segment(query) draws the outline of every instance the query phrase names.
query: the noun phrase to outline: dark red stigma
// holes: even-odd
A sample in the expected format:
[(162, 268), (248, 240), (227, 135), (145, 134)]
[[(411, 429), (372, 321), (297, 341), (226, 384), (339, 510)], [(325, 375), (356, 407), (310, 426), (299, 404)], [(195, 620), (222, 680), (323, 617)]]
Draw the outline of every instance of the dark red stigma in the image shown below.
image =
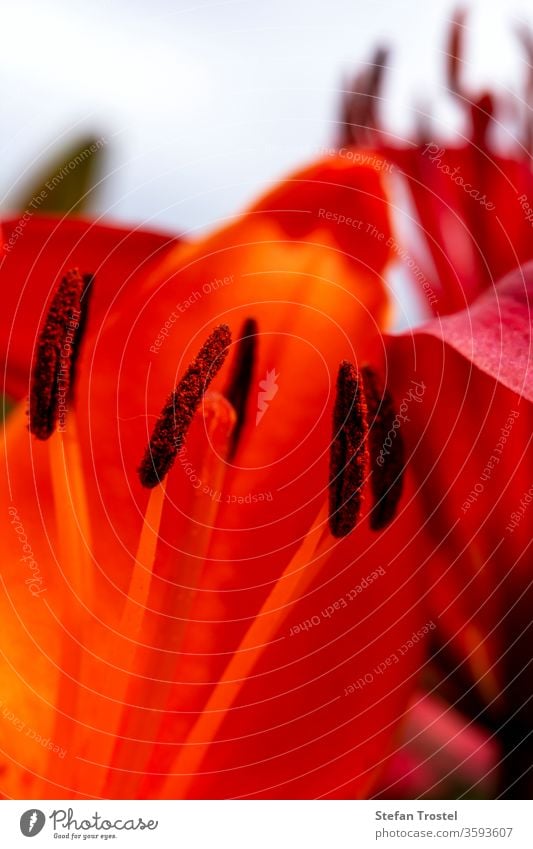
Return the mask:
[(380, 530), (388, 525), (394, 517), (403, 488), (404, 446), (400, 425), (400, 420), (396, 413), (390, 393), (380, 387), (375, 372), (365, 365), (362, 369), (362, 374), (368, 409), (369, 437), (369, 445), (371, 461), (371, 487), (373, 498), (373, 506), (370, 516), (370, 525), (373, 530)]
[(359, 374), (354, 365), (347, 361), (343, 361), (338, 368), (337, 389), (333, 418), (333, 437), (330, 451), (329, 514), (329, 523), (332, 534), (336, 537), (344, 537), (355, 527), (361, 508), (362, 494), (368, 462), (367, 435), (367, 407)]
[(44, 440), (49, 438), (57, 427), (63, 425), (67, 412), (67, 405), (71, 401), (74, 375), (74, 365), (77, 358), (82, 335), (83, 313), (82, 297), (86, 284), (78, 270), (74, 269), (68, 272), (61, 281), (54, 296), (38, 340), (32, 374), (29, 410), (29, 430), (38, 438)]
[(224, 394), (234, 408), (236, 415), (236, 422), (232, 437), (230, 450), (228, 458), (230, 461), (234, 457), (243, 427), (246, 419), (247, 407), (254, 370), (257, 357), (257, 349), (258, 327), (256, 320), (248, 317), (244, 323), (241, 330), (240, 337), (236, 345), (236, 350), (231, 373)]
[(207, 388), (222, 366), (231, 343), (231, 334), (228, 325), (221, 324), (212, 332), (200, 350), (194, 361), (190, 364), (175, 390), (169, 397), (154, 428), (144, 456), (138, 471), (141, 483), (145, 487), (152, 488), (162, 481), (172, 466), (183, 443), (189, 426)]

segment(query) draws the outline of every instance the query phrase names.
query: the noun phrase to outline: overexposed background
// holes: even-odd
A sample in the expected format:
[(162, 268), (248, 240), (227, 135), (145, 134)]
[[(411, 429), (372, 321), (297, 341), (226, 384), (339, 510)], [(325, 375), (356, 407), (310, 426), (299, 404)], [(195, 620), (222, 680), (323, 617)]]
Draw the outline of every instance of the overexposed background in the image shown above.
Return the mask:
[[(0, 202), (7, 211), (22, 186), (64, 144), (88, 132), (106, 138), (105, 177), (92, 209), (112, 220), (189, 233), (201, 231), (227, 215), (235, 213), (273, 179), (312, 158), (333, 141), (343, 78), (370, 58), (377, 43), (388, 43), (393, 51), (383, 107), (388, 125), (402, 137), (414, 126), (416, 108), (431, 108), (442, 122), (443, 132), (453, 127), (457, 116), (442, 90), (447, 26), (458, 4), (444, 0), (192, 0), (28, 0), (19, 4), (2, 1), (1, 6), (2, 48), (0, 52), (1, 130)], [(519, 91), (525, 59), (513, 32), (520, 23), (533, 20), (532, 4), (515, 0), (482, 0), (461, 4), (470, 9), (467, 75), (474, 87), (489, 83), (498, 90)]]

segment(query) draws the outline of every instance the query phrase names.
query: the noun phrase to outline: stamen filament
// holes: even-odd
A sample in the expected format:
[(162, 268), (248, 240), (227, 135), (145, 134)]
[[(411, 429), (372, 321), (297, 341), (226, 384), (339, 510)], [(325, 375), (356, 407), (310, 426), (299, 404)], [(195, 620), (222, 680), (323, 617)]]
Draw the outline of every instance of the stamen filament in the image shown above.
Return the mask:
[[(86, 693), (86, 708), (90, 714), (92, 724), (98, 734), (98, 754), (101, 765), (95, 773), (94, 784), (98, 793), (102, 793), (109, 763), (116, 743), (116, 737), (123, 714), (127, 708), (125, 702), (145, 619), (162, 514), (166, 496), (166, 480), (150, 493), (137, 549), (127, 597), (117, 631), (110, 636), (111, 646), (106, 658), (99, 660), (98, 665), (102, 670), (106, 664), (117, 663), (117, 669), (105, 669), (101, 680), (106, 681), (108, 690), (105, 694), (93, 691)], [(82, 766), (86, 771), (95, 769), (95, 765), (83, 762)], [(115, 653), (119, 636), (125, 638), (120, 640), (118, 660)]]
[[(62, 651), (56, 703), (56, 716), (53, 738), (64, 743), (73, 739), (77, 732), (76, 721), (79, 703), (83, 701), (84, 692), (80, 687), (83, 678), (84, 642), (83, 636), (87, 625), (87, 614), (92, 608), (92, 596), (93, 592), (91, 550), (91, 533), (87, 498), (83, 481), (83, 474), (76, 427), (75, 417), (71, 412), (68, 431), (55, 433), (49, 441), (49, 454), (55, 511), (57, 519), (57, 557), (61, 573), (69, 591), (66, 602), (59, 612), (65, 632), (62, 642)], [(59, 766), (57, 756), (50, 755), (50, 777), (52, 781), (56, 775), (63, 785), (75, 784), (73, 775), (76, 765), (73, 754)]]
[(312, 527), (264, 602), (258, 614), (246, 632), (176, 757), (162, 788), (162, 798), (185, 798), (187, 791), (229, 711), (235, 702), (244, 683), (282, 625), (294, 604), (298, 601), (317, 575), (333, 549), (331, 537), (326, 529), (329, 512), (327, 504), (323, 504)]
[[(160, 575), (151, 584), (146, 613), (141, 629), (143, 638), (138, 669), (123, 694), (125, 703), (114, 753), (111, 758), (104, 794), (112, 796), (118, 789), (132, 798), (136, 796), (150, 755), (145, 746), (139, 745), (132, 760), (132, 747), (126, 743), (134, 739), (157, 741), (159, 729), (165, 715), (164, 704), (171, 696), (176, 668), (180, 660), (180, 651), (191, 608), (201, 577), (219, 507), (217, 499), (198, 495), (194, 491), (187, 519), (186, 536), (180, 535), (179, 543), (182, 553), (172, 564), (172, 579)], [(209, 444), (201, 446), (203, 459), (199, 477), (211, 492), (221, 491), (227, 466), (226, 462), (236, 418), (233, 409), (226, 399), (216, 393), (210, 393), (204, 397), (203, 419), (205, 431), (202, 435), (202, 443), (207, 438)], [(158, 555), (156, 550), (153, 567), (154, 576), (158, 571)], [(152, 652), (142, 648), (147, 644), (152, 647)], [(126, 705), (139, 705), (132, 709)]]
[[(127, 596), (119, 627), (120, 633), (135, 641), (139, 634), (144, 616), (151, 583), (153, 566), (159, 535), (159, 530), (166, 491), (166, 480), (150, 494), (144, 519)], [(121, 664), (126, 659), (121, 655)]]

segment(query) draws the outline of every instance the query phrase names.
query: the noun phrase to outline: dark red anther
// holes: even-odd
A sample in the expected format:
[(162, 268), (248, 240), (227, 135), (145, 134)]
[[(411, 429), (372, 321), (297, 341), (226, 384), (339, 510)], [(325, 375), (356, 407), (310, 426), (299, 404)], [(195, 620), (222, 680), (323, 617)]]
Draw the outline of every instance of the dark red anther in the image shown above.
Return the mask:
[(376, 131), (380, 128), (379, 113), (379, 108), (382, 98), (382, 90), (387, 69), (389, 51), (383, 47), (378, 47), (375, 51), (372, 60), (351, 81), (347, 82), (341, 105), (340, 134), (338, 140), (338, 147), (371, 143)]
[(228, 325), (219, 325), (210, 335), (185, 373), (175, 390), (169, 397), (156, 423), (144, 456), (138, 471), (142, 485), (148, 488), (152, 488), (162, 481), (172, 466), (185, 438), (189, 426), (207, 388), (222, 366), (231, 343), (231, 334)]
[(484, 93), (478, 98), (472, 101), (470, 105), (471, 121), (472, 128), (471, 132), (472, 138), (472, 143), (477, 148), (482, 148), (487, 146), (487, 140), (490, 126), (494, 116), (494, 102), (492, 96), (488, 93)]
[(333, 436), (330, 453), (329, 512), (329, 523), (332, 534), (336, 537), (343, 537), (352, 531), (359, 516), (368, 461), (367, 438), (367, 408), (359, 373), (353, 364), (344, 360), (340, 365), (337, 380), (337, 392), (334, 409), (333, 426)]
[(373, 505), (370, 517), (370, 525), (373, 530), (379, 530), (387, 526), (394, 517), (403, 487), (404, 453), (404, 445), (400, 427), (401, 423), (396, 413), (390, 393), (381, 387), (375, 373), (371, 368), (363, 366), (362, 374), (368, 410), (369, 446), (371, 465), (371, 476), (370, 480), (373, 499)]
[(447, 77), (448, 87), (451, 93), (459, 96), (463, 96), (463, 88), (461, 79), (464, 50), (464, 33), (466, 22), (466, 14), (465, 10), (461, 10), (456, 13), (454, 20), (451, 25), (448, 42), (447, 57)]
[(84, 289), (84, 281), (78, 270), (74, 269), (68, 272), (62, 279), (54, 296), (38, 340), (33, 367), (29, 409), (29, 430), (38, 438), (44, 440), (51, 436), (60, 420), (66, 416), (67, 404), (72, 394), (73, 368), (81, 338), (80, 325), (82, 314), (81, 300)]
[(257, 348), (258, 326), (256, 320), (252, 318), (247, 318), (242, 327), (240, 337), (236, 345), (236, 349), (231, 372), (224, 394), (234, 408), (236, 415), (236, 423), (233, 431), (229, 456), (229, 460), (233, 459), (246, 418), (247, 407), (257, 354)]
[(76, 380), (77, 370), (82, 341), (84, 336), (89, 314), (90, 303), (93, 291), (94, 278), (94, 274), (83, 274), (83, 287), (80, 299), (79, 310), (80, 310), (79, 325), (76, 337), (77, 341), (73, 348), (71, 359), (69, 394), (72, 403), (74, 400), (74, 395), (76, 387)]

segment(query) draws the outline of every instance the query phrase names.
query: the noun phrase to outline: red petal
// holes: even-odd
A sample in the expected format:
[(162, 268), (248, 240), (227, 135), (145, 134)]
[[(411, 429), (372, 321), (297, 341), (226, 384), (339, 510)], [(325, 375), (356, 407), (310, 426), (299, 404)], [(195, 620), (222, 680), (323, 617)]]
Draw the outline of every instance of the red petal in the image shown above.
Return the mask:
[(94, 327), (100, 324), (117, 294), (125, 288), (129, 291), (137, 287), (139, 280), (155, 262), (160, 260), (165, 250), (177, 242), (172, 237), (136, 229), (106, 226), (78, 219), (40, 217), (36, 215), (26, 221), (14, 218), (3, 222), (4, 253), (0, 267), (0, 287), (2, 294), (2, 308), (0, 312), (0, 363), (6, 370), (5, 392), (16, 398), (28, 395), (30, 368), (33, 348), (54, 286), (64, 273), (74, 267), (79, 267), (81, 273), (96, 273), (97, 281), (91, 306), (91, 318)]
[[(115, 626), (129, 580), (147, 498), (136, 473), (155, 414), (213, 325), (228, 321), (235, 334), (249, 315), (258, 319), (259, 339), (255, 387), (234, 468), (228, 468), (206, 568), (202, 570), (185, 644), (188, 659), (169, 673), (181, 684), (158, 691), (159, 705), (165, 708), (165, 696), (178, 699), (178, 710), (188, 710), (172, 728), (174, 743), (180, 740), (204, 703), (246, 629), (307, 531), (319, 505), (326, 500), (332, 399), (331, 383), (342, 358), (371, 357), (378, 330), (388, 321), (388, 301), (382, 275), (388, 256), (389, 220), (380, 172), (370, 165), (359, 168), (344, 159), (331, 157), (286, 181), (240, 219), (195, 245), (181, 245), (165, 255), (165, 261), (112, 299), (129, 271), (116, 266), (111, 292), (89, 320), (76, 397), (84, 476), (94, 533), (92, 549), (97, 586), (90, 634), (97, 638)], [(280, 666), (276, 645), (263, 658), (272, 673), (253, 680), (241, 699), (255, 702), (243, 720), (254, 741), (235, 750), (231, 767), (248, 758), (259, 763), (251, 771), (235, 769), (233, 787), (226, 791), (221, 781), (210, 793), (268, 792), (275, 761), (262, 768), (265, 744), (277, 756), (285, 793), (301, 795), (353, 781), (354, 792), (364, 792), (377, 761), (381, 760), (408, 697), (409, 677), (419, 660), (418, 648), (363, 696), (357, 714), (349, 697), (342, 698), (342, 686), (382, 662), (419, 626), (421, 613), (412, 602), (413, 584), (404, 585), (404, 569), (392, 570), (366, 590), (369, 609), (382, 600), (389, 627), (363, 609), (357, 620), (356, 646), (352, 646), (350, 616), (345, 612), (324, 628), (332, 637), (325, 647), (320, 633), (308, 642), (290, 643), (290, 664)], [(35, 446), (19, 420), (9, 421), (6, 450), (13, 489), (2, 496), (15, 501), (44, 573), (51, 575), (47, 599), (54, 610), (82, 611), (56, 574), (54, 554), (65, 527), (52, 506), (46, 445)], [(38, 681), (31, 674), (30, 638), (16, 618), (26, 621), (27, 593), (19, 592), (9, 622), (18, 644), (7, 655), (33, 685), (52, 702), (59, 675), (54, 666), (69, 641), (45, 612), (37, 625)], [(352, 570), (353, 551), (345, 544), (311, 600), (295, 607), (295, 618), (336, 597), (373, 571)], [(172, 470), (176, 518), (187, 511), (196, 491), (179, 464)], [(279, 376), (279, 390), (261, 421), (256, 425), (259, 382), (274, 368)], [(18, 541), (12, 533), (6, 541), (8, 592), (19, 580)], [(172, 515), (162, 525), (162, 550), (179, 548)], [(127, 785), (139, 787), (148, 752), (139, 744), (132, 752), (142, 774), (129, 776)], [(102, 661), (100, 674), (89, 677), (105, 694), (116, 692), (109, 684), (110, 668)], [(18, 700), (22, 685), (8, 666), (5, 673), (6, 689)], [(261, 734), (271, 724), (271, 705), (279, 696), (281, 727)], [(323, 707), (322, 682), (340, 695), (331, 709)], [(202, 452), (197, 457), (192, 439), (188, 444), (194, 473), (202, 479)], [(38, 774), (50, 777), (46, 758), (27, 755)], [(19, 771), (11, 770), (3, 786), (18, 793)], [(80, 777), (79, 792), (95, 792), (88, 770)], [(101, 752), (87, 741), (83, 753), (97, 762)], [(153, 597), (169, 590), (158, 573)], [(157, 675), (158, 653), (147, 648), (148, 659)], [(125, 792), (126, 778), (119, 773), (114, 792)], [(146, 779), (146, 792), (157, 792), (157, 779)], [(299, 754), (290, 754), (293, 739), (306, 748)], [(327, 764), (331, 728), (335, 758)], [(35, 779), (26, 792), (37, 794), (42, 785)], [(197, 527), (189, 520), (180, 524), (192, 535)], [(180, 582), (180, 558), (170, 562)], [(102, 653), (117, 643), (102, 637)], [(55, 763), (55, 779), (61, 781), (63, 764)], [(310, 779), (300, 775), (300, 762), (310, 770)], [(52, 722), (51, 709), (47, 713), (47, 732)], [(141, 696), (152, 693), (150, 680)], [(336, 664), (341, 644), (343, 665)], [(320, 675), (308, 682), (313, 667)], [(65, 262), (63, 248), (56, 265)], [(371, 708), (379, 693), (380, 707)], [(75, 261), (83, 269), (85, 257)]]
[[(391, 379), (397, 398), (407, 399), (405, 431), (409, 462), (418, 483), (418, 497), (425, 509), (427, 533), (435, 548), (426, 573), (425, 594), (438, 621), (444, 658), (449, 653), (462, 664), (455, 672), (469, 682), (464, 688), (466, 697), (470, 686), (470, 711), (489, 704), (489, 716), (503, 730), (505, 749), (521, 749), (524, 727), (531, 724), (531, 676), (526, 674), (529, 659), (528, 632), (533, 594), (531, 579), (530, 533), (533, 472), (530, 451), (533, 418), (530, 355), (531, 342), (530, 301), (533, 291), (533, 266), (517, 270), (473, 304), (471, 309), (421, 328), (412, 335), (389, 340)], [(426, 390), (419, 400), (408, 397), (411, 380), (422, 382)]]
[(431, 323), (420, 328), (418, 333), (432, 335), (454, 348), (467, 360), (518, 395), (533, 401), (533, 367), (531, 361), (533, 338), (531, 315), (533, 308), (533, 262), (512, 272), (490, 291), (480, 297), (467, 310)]
[(519, 264), (533, 258), (533, 176), (527, 160), (519, 157), (503, 157), (473, 143), (459, 147), (449, 147), (432, 142), (410, 149), (388, 148), (382, 152), (396, 165), (398, 172), (406, 178), (419, 220), (415, 224), (408, 217), (400, 223), (406, 240), (398, 254), (400, 264), (418, 286), (421, 294), (435, 314), (442, 315), (461, 310), (482, 292)]

